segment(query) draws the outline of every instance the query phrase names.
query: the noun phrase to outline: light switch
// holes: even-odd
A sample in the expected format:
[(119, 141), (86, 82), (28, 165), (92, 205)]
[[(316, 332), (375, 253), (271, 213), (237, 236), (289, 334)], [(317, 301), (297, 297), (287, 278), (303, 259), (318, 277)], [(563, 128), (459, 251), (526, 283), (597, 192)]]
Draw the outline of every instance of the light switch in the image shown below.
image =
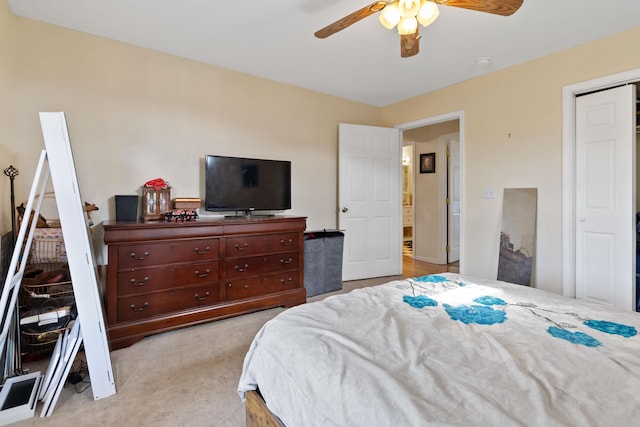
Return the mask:
[(483, 198), (486, 199), (495, 199), (496, 195), (495, 194), (495, 189), (493, 188), (485, 188), (483, 194)]

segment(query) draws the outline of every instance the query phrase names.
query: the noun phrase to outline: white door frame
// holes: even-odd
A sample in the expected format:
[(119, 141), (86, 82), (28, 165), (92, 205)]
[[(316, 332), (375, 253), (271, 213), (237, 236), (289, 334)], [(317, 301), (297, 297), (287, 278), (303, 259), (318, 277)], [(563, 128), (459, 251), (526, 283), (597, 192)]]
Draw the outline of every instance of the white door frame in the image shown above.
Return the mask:
[(576, 266), (575, 247), (575, 228), (576, 160), (575, 156), (576, 146), (576, 138), (575, 131), (576, 115), (575, 100), (578, 95), (617, 86), (640, 81), (640, 68), (574, 84), (563, 87), (562, 149), (563, 163), (562, 177), (563, 181), (562, 198), (562, 291), (564, 296), (575, 297), (576, 293), (576, 283), (575, 270)]
[[(401, 131), (427, 126), (444, 122), (455, 120), (459, 120), (460, 156), (460, 180), (461, 184), (460, 193), (460, 211), (462, 220), (460, 226), (460, 257), (459, 268), (460, 274), (464, 274), (464, 264), (465, 254), (464, 235), (465, 237), (464, 228), (465, 196), (464, 192), (465, 186), (465, 147), (464, 142), (465, 138), (464, 115), (464, 110), (459, 110), (432, 117), (421, 119), (411, 122), (396, 125), (395, 128)], [(401, 134), (401, 140), (403, 139)]]

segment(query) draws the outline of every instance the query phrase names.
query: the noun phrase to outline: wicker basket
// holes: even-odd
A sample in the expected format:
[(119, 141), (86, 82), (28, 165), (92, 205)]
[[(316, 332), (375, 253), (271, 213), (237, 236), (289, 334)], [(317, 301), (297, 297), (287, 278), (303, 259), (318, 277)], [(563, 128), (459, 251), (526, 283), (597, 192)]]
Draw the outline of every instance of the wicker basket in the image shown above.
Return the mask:
[(67, 262), (67, 255), (61, 228), (36, 228), (31, 245), (28, 263), (46, 263)]
[(23, 356), (33, 357), (37, 359), (50, 355), (56, 344), (59, 335), (69, 328), (70, 320), (75, 318), (77, 313), (75, 303), (74, 292), (69, 268), (67, 263), (43, 263), (39, 264), (30, 264), (25, 271), (18, 296), (20, 311), (21, 352)]
[[(38, 218), (38, 225), (34, 232), (28, 259), (28, 263), (44, 263), (67, 262), (67, 257), (62, 230), (59, 219), (55, 218), (50, 218), (46, 219), (40, 214)], [(52, 191), (44, 194), (42, 209), (51, 210), (57, 212), (57, 207), (55, 204), (55, 195)], [(26, 212), (21, 212), (19, 208), (24, 208), (27, 203), (23, 202), (17, 209), (19, 225), (24, 219)]]
[(56, 309), (65, 306), (71, 306), (74, 302), (74, 295), (69, 268), (65, 267), (54, 269), (48, 271), (36, 270), (34, 276), (23, 278), (21, 289), (19, 295), (19, 305), (41, 310), (44, 309)]
[[(62, 334), (71, 327), (70, 321), (71, 317), (70, 310), (66, 307), (69, 314), (62, 316), (56, 316), (52, 321), (40, 323), (40, 322), (33, 323), (26, 325), (22, 325), (20, 329), (23, 352), (30, 355), (43, 355), (51, 353), (58, 339), (58, 336)], [(56, 309), (51, 310), (45, 309), (40, 311), (36, 310), (32, 310), (24, 314), (23, 317), (32, 316), (39, 316), (47, 313), (56, 312)]]
[(70, 325), (65, 327), (56, 329), (40, 333), (21, 332), (22, 340), (22, 348), (24, 353), (31, 355), (47, 355), (51, 353), (54, 348), (59, 335), (63, 334), (65, 331), (70, 329)]
[(72, 305), (74, 301), (74, 295), (73, 286), (71, 281), (65, 281), (51, 284), (27, 284), (23, 283), (19, 297), (21, 306), (27, 306), (35, 308), (47, 307), (54, 308)]

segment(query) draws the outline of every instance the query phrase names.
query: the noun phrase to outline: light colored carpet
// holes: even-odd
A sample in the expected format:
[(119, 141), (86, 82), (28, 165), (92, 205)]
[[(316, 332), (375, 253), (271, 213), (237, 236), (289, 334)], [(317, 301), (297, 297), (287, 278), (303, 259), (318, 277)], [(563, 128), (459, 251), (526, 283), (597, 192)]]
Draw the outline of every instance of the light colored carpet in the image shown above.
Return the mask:
[[(77, 394), (74, 385), (67, 385), (62, 392), (51, 417), (40, 418), (41, 403), (36, 409), (36, 417), (20, 422), (16, 426), (173, 426), (194, 426), (237, 427), (245, 425), (244, 406), (236, 392), (244, 358), (252, 339), (263, 324), (286, 309), (275, 308), (148, 337), (130, 347), (113, 351), (111, 357), (117, 393), (113, 396), (95, 402), (90, 388)], [(343, 290), (311, 297), (308, 301), (312, 302), (357, 288), (384, 283), (397, 277), (387, 277), (343, 283)], [(25, 368), (45, 372), (47, 367), (46, 363), (25, 364)]]

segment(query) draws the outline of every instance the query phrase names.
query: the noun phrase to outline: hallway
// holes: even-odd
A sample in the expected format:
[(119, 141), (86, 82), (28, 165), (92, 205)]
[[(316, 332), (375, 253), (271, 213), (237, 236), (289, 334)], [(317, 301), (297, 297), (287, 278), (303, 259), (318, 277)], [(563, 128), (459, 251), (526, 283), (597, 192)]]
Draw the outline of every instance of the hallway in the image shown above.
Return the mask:
[(442, 265), (429, 263), (415, 260), (407, 256), (403, 256), (403, 271), (402, 275), (405, 277), (416, 277), (445, 272), (450, 272), (459, 273), (459, 264), (458, 262), (446, 265)]

